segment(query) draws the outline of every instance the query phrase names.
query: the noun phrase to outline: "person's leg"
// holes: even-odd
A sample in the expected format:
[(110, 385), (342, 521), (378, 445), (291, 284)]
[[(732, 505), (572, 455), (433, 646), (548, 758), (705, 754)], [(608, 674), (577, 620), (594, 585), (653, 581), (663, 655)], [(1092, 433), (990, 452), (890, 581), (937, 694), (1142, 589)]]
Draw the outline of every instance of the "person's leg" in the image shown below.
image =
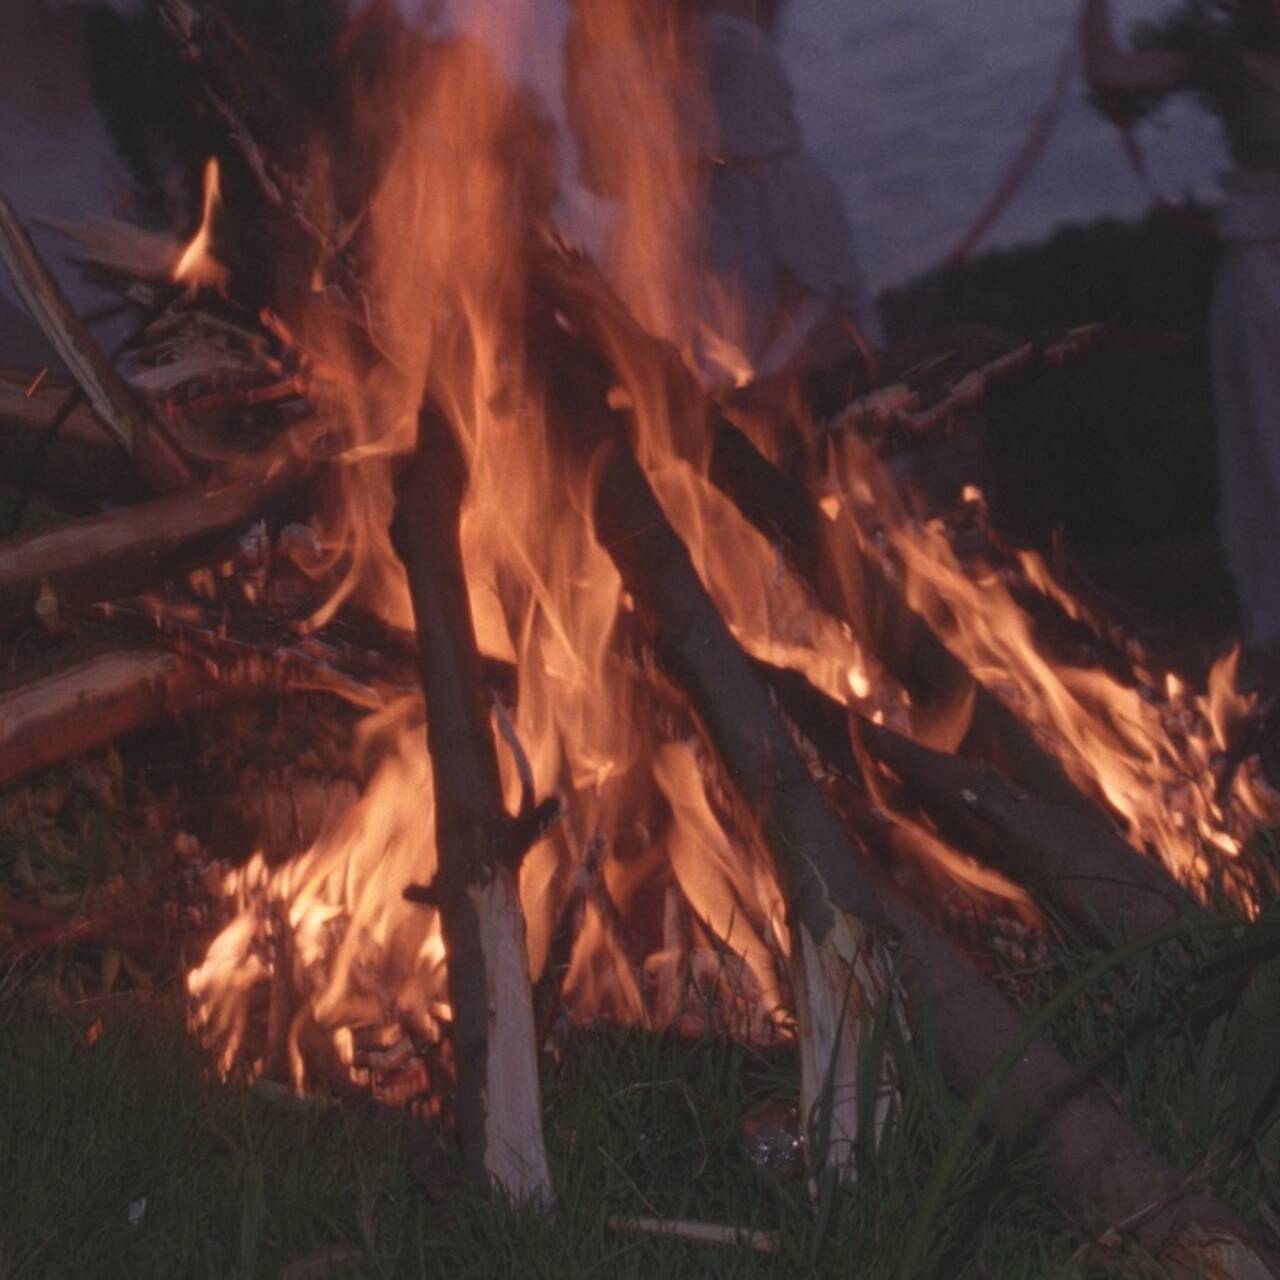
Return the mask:
[(1217, 280), (1212, 311), (1213, 380), (1217, 425), (1221, 504), (1219, 516), (1222, 539), (1239, 598), (1244, 644), (1255, 652), (1280, 654), (1280, 246), (1232, 245), (1226, 250)]

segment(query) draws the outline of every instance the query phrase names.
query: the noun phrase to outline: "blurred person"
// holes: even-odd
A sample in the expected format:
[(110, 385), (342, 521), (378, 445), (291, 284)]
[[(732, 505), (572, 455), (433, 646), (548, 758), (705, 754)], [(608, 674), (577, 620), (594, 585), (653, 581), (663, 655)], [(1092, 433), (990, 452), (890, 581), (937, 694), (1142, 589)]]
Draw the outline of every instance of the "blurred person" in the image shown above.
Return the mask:
[(1109, 0), (1084, 0), (1080, 20), (1086, 76), (1112, 116), (1137, 118), (1168, 93), (1194, 90), (1221, 121), (1234, 168), (1223, 177), (1224, 198), (1215, 225), (1222, 247), (1209, 320), (1219, 455), (1221, 536), (1240, 605), (1244, 643), (1260, 675), (1272, 682), (1280, 673), (1280, 221), (1280, 0), (1193, 0), (1161, 22), (1138, 28), (1135, 49), (1122, 49), (1113, 38)]
[[(702, 379), (714, 388), (832, 364), (860, 353), (867, 362), (884, 342), (879, 317), (858, 263), (852, 231), (837, 187), (804, 143), (790, 82), (774, 42), (782, 0), (643, 0), (639, 6), (658, 29), (668, 24), (679, 47), (682, 69), (667, 88), (674, 105), (675, 137), (652, 136), (653, 147), (679, 146), (695, 169), (697, 190), (690, 209), (673, 217), (692, 215), (695, 282), (667, 281), (672, 288), (686, 284), (697, 321), (692, 334), (663, 333), (681, 345)], [(628, 115), (617, 77), (653, 74), (634, 49), (605, 48), (591, 14), (593, 0), (574, 0), (566, 69), (570, 124), (578, 142), (581, 180), (598, 196), (626, 200), (625, 158), (610, 147), (617, 130), (644, 130), (649, 122)]]

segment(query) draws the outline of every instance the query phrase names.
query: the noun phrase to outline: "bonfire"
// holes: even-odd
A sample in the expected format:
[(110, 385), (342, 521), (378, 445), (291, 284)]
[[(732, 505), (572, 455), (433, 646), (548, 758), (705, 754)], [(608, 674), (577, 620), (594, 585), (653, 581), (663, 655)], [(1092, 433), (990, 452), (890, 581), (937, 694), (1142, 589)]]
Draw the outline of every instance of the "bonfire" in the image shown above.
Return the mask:
[[(0, 545), (0, 595), (8, 628), (30, 633), (0, 707), (0, 778), (20, 778), (161, 719), (252, 692), (340, 699), (356, 716), (349, 782), (285, 817), (307, 837), (281, 853), (263, 802), (255, 851), (209, 879), (214, 925), (187, 953), (191, 1028), (227, 1075), (415, 1109), (455, 1131), (474, 1183), (551, 1210), (557, 1196), (543, 1147), (538, 1065), (558, 1018), (793, 1045), (801, 1060), (801, 1132), (811, 1184), (849, 1180), (905, 1086), (874, 1027), (926, 1007), (952, 1084), (996, 1106), (973, 1114), (1010, 1136), (1041, 1128), (1058, 1196), (1084, 1224), (1124, 1228), (1166, 1255), (1212, 1237), (1253, 1258), (1252, 1235), (1224, 1205), (1187, 1187), (1090, 1081), (1036, 1034), (944, 935), (966, 914), (1012, 945), (1036, 949), (1057, 920), (1112, 948), (1185, 938), (1214, 912), (1232, 928), (1275, 892), (1275, 870), (1248, 843), (1280, 810), (1240, 732), (1255, 711), (1225, 654), (1201, 691), (1166, 673), (1033, 553), (1002, 545), (973, 490), (951, 520), (916, 515), (872, 443), (932, 431), (1015, 370), (1068, 361), (1101, 339), (1088, 330), (1015, 347), (944, 387), (873, 387), (825, 421), (795, 395), (743, 413), (744, 356), (688, 299), (698, 178), (681, 162), (670, 95), (679, 47), (622, 0), (585, 4), (589, 37), (644, 66), (590, 122), (625, 183), (616, 253), (602, 265), (565, 241), (553, 213), (559, 187), (550, 125), (489, 43), (406, 32), (383, 7), (349, 38), (348, 55), (378, 68), (353, 80), (341, 130), (306, 118), (213, 3), (160, 2), (222, 141), (206, 167), (202, 224), (185, 244), (108, 221), (61, 227), (81, 261), (147, 312), (120, 373), (77, 321), (8, 205), (0, 204), (0, 254), (73, 379), (71, 389), (3, 384), (8, 417), (47, 421), (68, 459), (58, 481), (126, 504)], [(145, 923), (113, 910), (79, 922), (73, 942), (147, 945)], [(68, 936), (40, 907), (0, 900), (16, 938), (35, 949)], [(1085, 664), (1054, 655), (1053, 630), (1084, 636), (1106, 660)], [(279, 270), (258, 276), (227, 245), (257, 235)], [(86, 656), (73, 637), (88, 624), (112, 641)], [(518, 63), (524, 30), (512, 13), (506, 51)], [(719, 399), (693, 374), (720, 361)]]

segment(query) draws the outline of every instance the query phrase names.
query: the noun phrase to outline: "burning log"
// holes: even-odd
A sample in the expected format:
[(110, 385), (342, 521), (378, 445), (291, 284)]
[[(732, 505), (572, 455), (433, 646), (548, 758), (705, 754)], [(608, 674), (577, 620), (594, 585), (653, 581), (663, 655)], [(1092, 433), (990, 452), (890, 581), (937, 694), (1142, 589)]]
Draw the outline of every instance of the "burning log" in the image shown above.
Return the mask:
[(0, 696), (0, 785), (36, 772), (199, 704), (218, 688), (199, 664), (165, 650), (136, 650), (104, 653)]
[(9, 203), (0, 195), (0, 255), (22, 299), (96, 413), (132, 457), (144, 481), (156, 492), (173, 492), (193, 487), (197, 477), (161, 425), (146, 413), (94, 341), (36, 251)]
[(1030, 792), (1069, 808), (1099, 815), (1099, 808), (1075, 787), (1058, 761), (1046, 752), (1016, 716), (959, 661), (908, 602), (880, 566), (858, 546), (856, 556), (843, 568), (858, 585), (856, 593), (848, 592), (830, 563), (822, 534), (822, 519), (807, 489), (769, 463), (746, 437), (726, 419), (717, 421), (709, 476), (756, 526), (778, 543), (797, 572), (810, 586), (827, 609), (849, 622), (892, 677), (910, 693), (915, 704), (927, 711), (971, 701), (972, 710), (964, 743)]
[(286, 509), (301, 487), (301, 475), (286, 464), (266, 473), (241, 480), (213, 493), (174, 495), (13, 538), (0, 545), (0, 625), (15, 626), (27, 620), (43, 593), (51, 602), (49, 609), (62, 609), (132, 595), (172, 575), (205, 564), (219, 555), (245, 526), (271, 508)]
[(851, 840), (825, 802), (750, 661), (727, 628), (639, 466), (606, 412), (601, 381), (571, 354), (569, 372), (561, 365), (553, 393), (559, 418), (579, 424), (599, 445), (592, 463), (598, 477), (593, 514), (596, 533), (654, 631), (656, 653), (690, 699), (772, 857), (787, 902), (793, 939), (791, 975), (800, 1032), (803, 1113), (810, 1127), (810, 1169), (848, 1167), (858, 1131), (858, 1044), (861, 1019), (882, 995), (877, 932), (885, 920), (875, 892), (864, 878)]
[(427, 705), (427, 735), (436, 799), (437, 876), (425, 894), (439, 910), (449, 958), (448, 975), (457, 1084), (457, 1117), (464, 1154), (472, 1179), (486, 1189), (493, 1184), (516, 1200), (552, 1204), (553, 1196), (542, 1137), (534, 1021), (523, 919), (515, 877), (519, 861), (537, 834), (526, 814), (513, 819), (506, 810), (481, 673), (459, 536), (460, 513), (467, 482), (466, 467), (448, 424), (430, 409), (421, 413), (417, 451), (398, 497), (392, 537), (407, 569), (419, 639), (423, 688)]
[(880, 726), (861, 721), (861, 736), (870, 753), (900, 776), (908, 791), (949, 836), (972, 849), (975, 824), (981, 859), (1033, 892), (1041, 901), (1057, 908), (1084, 934), (1105, 945), (1115, 945), (1152, 932), (1198, 910), (1191, 898), (1154, 860), (1144, 857), (1111, 830), (1084, 814), (1021, 792), (990, 768), (978, 762), (932, 750)]
[[(1230, 1275), (1278, 1275), (1275, 1259), (1262, 1260), (1243, 1221), (1214, 1197), (1191, 1188), (1128, 1123), (1100, 1087), (1087, 1081), (1043, 1039), (1036, 1039), (994, 1092), (988, 1121), (1005, 1142), (1014, 1145), (1039, 1137), (1048, 1151), (1051, 1182), (1064, 1209), (1092, 1235), (1118, 1229), (1133, 1235), (1147, 1249), (1173, 1263), (1181, 1254), (1194, 1261), (1174, 1274), (1198, 1274), (1214, 1246), (1229, 1249), (1240, 1264)], [(885, 911), (900, 933), (904, 958), (902, 976), (913, 1008), (928, 1004), (931, 1031), (952, 1084), (965, 1096), (990, 1087), (991, 1072), (1023, 1030), (1022, 1018), (1014, 1007), (976, 974), (954, 947), (897, 898), (884, 895)]]
[(1116, 945), (1167, 925), (1198, 910), (1195, 903), (1159, 862), (1142, 856), (1108, 826), (1091, 815), (1019, 790), (993, 769), (969, 758), (936, 752), (886, 728), (874, 724), (823, 695), (799, 675), (758, 661), (755, 665), (788, 717), (831, 770), (847, 778), (859, 778), (862, 770), (850, 740), (851, 728), (873, 757), (889, 767), (900, 778), (909, 796), (938, 823), (946, 837), (1033, 893), (1042, 905), (1059, 912), (1084, 934), (1104, 945)]
[(539, 274), (558, 307), (605, 352), (628, 352), (660, 371), (672, 388), (672, 401), (710, 414), (709, 478), (756, 527), (780, 547), (791, 566), (829, 612), (851, 624), (857, 637), (911, 695), (915, 705), (926, 711), (972, 703), (966, 745), (1030, 791), (1062, 805), (1098, 814), (1098, 807), (1078, 790), (1059, 762), (1042, 747), (1016, 716), (963, 665), (912, 607), (855, 535), (844, 541), (845, 565), (834, 566), (821, 512), (804, 483), (779, 469), (700, 391), (677, 352), (639, 327), (599, 273), (584, 259), (543, 252), (538, 261)]

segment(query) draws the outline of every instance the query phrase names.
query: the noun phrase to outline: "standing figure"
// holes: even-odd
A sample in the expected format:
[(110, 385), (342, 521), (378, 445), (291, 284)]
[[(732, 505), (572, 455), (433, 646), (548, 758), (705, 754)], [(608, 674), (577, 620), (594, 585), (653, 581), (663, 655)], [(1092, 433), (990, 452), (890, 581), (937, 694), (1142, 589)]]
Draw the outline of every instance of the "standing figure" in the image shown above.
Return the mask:
[(1142, 50), (1124, 51), (1113, 40), (1108, 0), (1085, 0), (1081, 20), (1086, 76), (1100, 93), (1141, 102), (1180, 90), (1196, 90), (1221, 119), (1234, 167), (1223, 179), (1225, 198), (1216, 221), (1222, 248), (1211, 311), (1211, 349), (1219, 451), (1221, 536), (1239, 600), (1246, 648), (1266, 671), (1275, 671), (1280, 660), (1280, 0), (1195, 0), (1161, 27), (1149, 28)]
[[(652, 195), (632, 183), (629, 159), (617, 151), (619, 127), (635, 136), (648, 127), (648, 146), (680, 151), (693, 178), (687, 209), (677, 209), (676, 182), (668, 184), (673, 225), (688, 214), (697, 224), (689, 238), (694, 280), (677, 282), (685, 291), (684, 306), (699, 322), (693, 335), (670, 333), (708, 383), (745, 381), (840, 360), (860, 348), (867, 356), (883, 342), (879, 318), (858, 264), (852, 231), (836, 185), (805, 146), (790, 82), (773, 41), (781, 0), (642, 0), (630, 28), (600, 15), (600, 0), (575, 0), (567, 63), (569, 115), (579, 144), (581, 177), (596, 193), (622, 202)], [(667, 38), (678, 56), (665, 70), (674, 126), (666, 137), (659, 113), (627, 106), (626, 76), (655, 80), (641, 50), (621, 48), (622, 36), (638, 32), (642, 39)]]

